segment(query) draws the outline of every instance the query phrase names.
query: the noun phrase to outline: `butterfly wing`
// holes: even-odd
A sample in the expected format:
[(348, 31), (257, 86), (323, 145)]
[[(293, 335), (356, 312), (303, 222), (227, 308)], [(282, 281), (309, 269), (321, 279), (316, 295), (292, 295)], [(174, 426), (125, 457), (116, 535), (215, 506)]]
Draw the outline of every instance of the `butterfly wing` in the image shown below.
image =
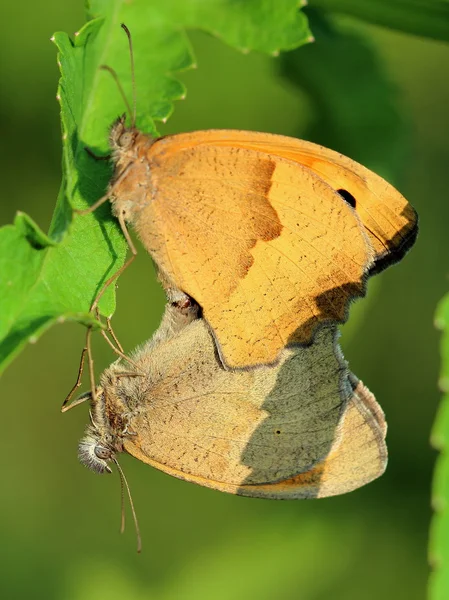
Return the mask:
[(399, 261), (413, 244), (417, 234), (417, 215), (413, 208), (396, 189), (381, 177), (355, 161), (326, 147), (307, 141), (279, 135), (237, 130), (211, 130), (199, 132), (175, 135), (178, 144), (185, 147), (199, 143), (248, 148), (287, 158), (311, 170), (334, 190), (339, 192), (355, 209), (368, 235), (375, 252), (375, 264), (372, 268), (372, 273), (381, 271), (391, 264)]
[(213, 333), (223, 362), (230, 367), (242, 367), (275, 362), (286, 344), (308, 344), (320, 323), (346, 321), (349, 301), (365, 294), (365, 274), (373, 264), (373, 249), (355, 211), (322, 179), (309, 169), (292, 160), (252, 149), (210, 144), (182, 145), (177, 143), (178, 136), (161, 139), (152, 146), (149, 155), (151, 186), (146, 204), (133, 222), (143, 242), (167, 280), (193, 298), (200, 305)]
[[(386, 425), (382, 410), (371, 392), (358, 380), (352, 395), (347, 404), (341, 419), (338, 433), (327, 457), (310, 470), (285, 480), (269, 485), (253, 486), (241, 485), (234, 493), (246, 496), (276, 499), (295, 499), (329, 497), (353, 491), (379, 477), (384, 473), (387, 462), (387, 450), (385, 442)], [(350, 379), (357, 380), (352, 375)]]
[[(356, 422), (352, 416), (354, 402), (346, 365), (335, 342), (335, 332), (331, 327), (320, 330), (312, 346), (284, 351), (280, 364), (275, 367), (263, 367), (250, 371), (225, 371), (214, 353), (214, 345), (203, 321), (199, 320), (185, 328), (180, 335), (152, 348), (151, 356), (145, 350), (134, 358), (144, 370), (151, 373), (144, 384), (140, 378), (133, 378), (128, 384), (136, 388), (127, 396), (140, 399), (128, 429), (136, 433), (125, 442), (125, 450), (144, 462), (177, 477), (227, 492), (264, 497), (306, 497), (311, 495), (311, 484), (289, 484), (301, 474), (313, 473), (316, 488), (315, 468), (321, 472), (332, 452), (338, 452), (338, 466), (328, 476), (331, 480), (326, 490), (334, 490), (342, 468), (339, 462), (352, 459), (349, 468), (358, 467), (359, 435), (365, 435), (366, 414)], [(351, 484), (366, 482), (368, 476), (354, 474)], [(357, 441), (344, 441), (351, 453), (342, 454), (343, 439), (355, 436)], [(348, 485), (346, 479), (342, 483), (345, 492)]]

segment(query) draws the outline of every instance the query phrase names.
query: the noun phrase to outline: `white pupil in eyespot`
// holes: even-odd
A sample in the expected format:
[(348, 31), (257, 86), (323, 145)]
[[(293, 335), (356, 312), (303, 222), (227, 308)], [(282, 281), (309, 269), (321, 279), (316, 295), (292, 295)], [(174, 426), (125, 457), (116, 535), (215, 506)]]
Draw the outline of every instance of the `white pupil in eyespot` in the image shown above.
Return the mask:
[(111, 454), (109, 450), (106, 448), (100, 446), (96, 446), (94, 450), (95, 454), (98, 458), (106, 460), (106, 459), (110, 458)]

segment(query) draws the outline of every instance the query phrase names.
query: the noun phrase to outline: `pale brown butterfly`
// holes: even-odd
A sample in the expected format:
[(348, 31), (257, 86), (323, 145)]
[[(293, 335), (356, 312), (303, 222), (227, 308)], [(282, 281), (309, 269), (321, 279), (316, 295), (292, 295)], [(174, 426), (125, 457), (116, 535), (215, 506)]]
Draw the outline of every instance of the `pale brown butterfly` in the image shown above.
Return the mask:
[(386, 465), (387, 453), (385, 442), (386, 425), (382, 411), (371, 392), (348, 370), (337, 341), (337, 333), (335, 327), (322, 327), (309, 347), (290, 347), (283, 350), (278, 364), (246, 370), (228, 370), (223, 367), (208, 327), (188, 298), (179, 297), (167, 306), (160, 327), (151, 339), (131, 355), (140, 376), (120, 359), (103, 372), (94, 399), (90, 393), (82, 397), (91, 401), (91, 422), (79, 446), (79, 457), (82, 463), (98, 473), (110, 472), (109, 462), (124, 451), (146, 463), (176, 477), (221, 491), (252, 497), (276, 499), (295, 499), (331, 496), (351, 491), (382, 475)]

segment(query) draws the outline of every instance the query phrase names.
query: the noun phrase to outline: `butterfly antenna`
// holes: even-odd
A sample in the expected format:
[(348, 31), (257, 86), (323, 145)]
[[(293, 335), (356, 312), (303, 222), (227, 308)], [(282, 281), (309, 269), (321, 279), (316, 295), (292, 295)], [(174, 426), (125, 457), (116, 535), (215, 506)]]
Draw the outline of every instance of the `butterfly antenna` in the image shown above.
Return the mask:
[[(97, 432), (98, 430), (99, 432), (99, 428), (94, 419), (91, 409), (89, 409), (89, 415), (91, 423), (91, 424)], [(90, 395), (90, 392), (89, 393)]]
[(116, 458), (112, 459), (116, 466), (120, 476), (121, 484), (121, 504), (122, 508), (121, 523), (121, 532), (123, 533), (125, 526), (124, 498), (124, 488), (126, 488), (129, 500), (135, 527), (137, 539), (137, 552), (140, 553), (142, 549), (142, 546), (140, 530), (136, 513), (129, 486), (126, 478), (123, 471), (118, 462)]
[(120, 473), (120, 478), (121, 498), (121, 518), (120, 533), (123, 534), (125, 530), (125, 514), (124, 493), (124, 484), (122, 475)]
[(133, 48), (132, 41), (132, 37), (130, 32), (126, 25), (123, 23), (120, 25), (125, 32), (128, 38), (131, 67), (132, 86), (133, 96), (133, 102), (132, 123), (132, 127), (134, 127), (136, 122), (136, 105), (137, 107), (136, 95), (135, 69)]
[[(115, 82), (124, 101), (128, 112), (131, 116), (133, 114), (131, 108), (131, 106), (126, 96), (117, 74), (115, 70), (107, 65), (101, 65), (99, 70), (105, 70), (109, 72), (112, 76)], [(134, 123), (134, 116), (133, 118), (133, 125)]]

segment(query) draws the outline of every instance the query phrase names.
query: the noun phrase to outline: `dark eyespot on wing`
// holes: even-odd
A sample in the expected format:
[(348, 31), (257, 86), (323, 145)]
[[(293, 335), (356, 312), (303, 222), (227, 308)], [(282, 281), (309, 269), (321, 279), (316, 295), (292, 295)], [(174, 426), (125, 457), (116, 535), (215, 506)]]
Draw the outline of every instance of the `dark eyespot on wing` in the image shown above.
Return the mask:
[(348, 191), (344, 189), (338, 189), (337, 191), (342, 197), (352, 208), (356, 208), (356, 200), (354, 196)]

